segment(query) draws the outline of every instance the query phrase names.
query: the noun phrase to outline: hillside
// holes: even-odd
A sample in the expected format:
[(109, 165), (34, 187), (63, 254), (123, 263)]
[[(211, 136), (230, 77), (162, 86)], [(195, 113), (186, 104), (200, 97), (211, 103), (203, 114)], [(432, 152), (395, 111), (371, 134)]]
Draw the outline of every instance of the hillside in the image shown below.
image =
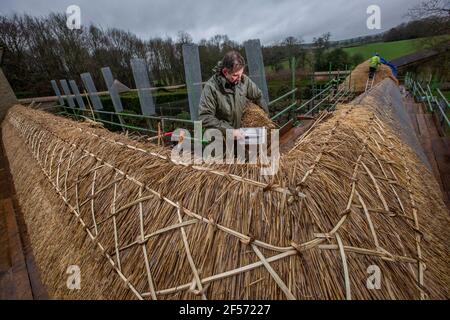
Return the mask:
[[(344, 48), (344, 51), (351, 55), (358, 53), (363, 55), (364, 59), (369, 59), (376, 51), (383, 57), (388, 60), (399, 58), (399, 57), (413, 53), (421, 49), (423, 43), (427, 38), (418, 38), (416, 39), (402, 40), (398, 41), (388, 42), (380, 42), (374, 43), (353, 47)], [(436, 40), (443, 40), (450, 39), (450, 35), (445, 35), (443, 36), (435, 37)]]

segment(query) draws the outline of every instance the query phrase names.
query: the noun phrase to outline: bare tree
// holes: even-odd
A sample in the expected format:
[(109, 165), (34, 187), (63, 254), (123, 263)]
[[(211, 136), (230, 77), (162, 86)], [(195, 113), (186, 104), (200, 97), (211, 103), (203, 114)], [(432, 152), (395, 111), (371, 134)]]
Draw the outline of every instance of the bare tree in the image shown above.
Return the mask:
[(406, 16), (414, 20), (422, 20), (427, 22), (427, 27), (429, 31), (435, 34), (446, 34), (450, 33), (450, 0), (426, 0), (417, 5), (409, 10)]
[(420, 19), (432, 16), (437, 17), (450, 17), (450, 1), (446, 0), (428, 0), (422, 2), (409, 10), (407, 16), (413, 19)]

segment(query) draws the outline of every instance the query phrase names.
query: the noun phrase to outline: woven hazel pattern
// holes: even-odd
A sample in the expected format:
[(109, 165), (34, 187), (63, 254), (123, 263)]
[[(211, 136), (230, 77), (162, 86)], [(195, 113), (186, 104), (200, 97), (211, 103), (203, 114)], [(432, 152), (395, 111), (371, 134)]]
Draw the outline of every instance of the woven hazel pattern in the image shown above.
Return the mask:
[[(18, 136), (66, 207), (80, 226), (80, 232), (69, 236), (80, 237), (85, 233), (96, 246), (103, 262), (107, 262), (115, 272), (113, 286), (119, 296), (143, 299), (337, 299), (396, 298), (413, 299), (444, 298), (448, 296), (448, 213), (441, 198), (437, 184), (415, 155), (391, 130), (386, 119), (380, 119), (367, 105), (340, 106), (330, 119), (316, 123), (313, 129), (299, 139), (293, 149), (281, 158), (280, 173), (266, 181), (261, 177), (257, 166), (244, 165), (204, 167), (200, 165), (186, 166), (171, 163), (168, 149), (151, 145), (140, 145), (121, 136), (38, 111), (16, 106), (10, 112), (4, 124), (4, 131)], [(379, 266), (383, 274), (382, 289), (370, 290), (366, 287), (367, 269), (371, 264)], [(55, 295), (65, 296), (57, 289)]]

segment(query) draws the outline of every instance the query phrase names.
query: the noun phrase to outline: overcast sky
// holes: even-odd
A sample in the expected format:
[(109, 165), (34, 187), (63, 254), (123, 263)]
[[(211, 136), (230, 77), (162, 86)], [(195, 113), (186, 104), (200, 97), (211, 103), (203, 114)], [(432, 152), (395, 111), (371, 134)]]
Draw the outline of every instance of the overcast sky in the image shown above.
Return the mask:
[[(321, 0), (221, 0), (108, 0), (40, 0), (1, 0), (0, 14), (27, 13), (36, 16), (45, 15), (51, 12), (65, 12), (68, 6), (74, 4), (81, 8), (82, 25), (87, 25), (91, 23), (105, 27), (114, 27), (130, 31), (142, 38), (171, 36), (175, 38), (179, 30), (188, 32), (196, 42), (203, 38), (208, 38), (216, 34), (226, 34), (233, 40), (240, 42), (258, 37), (265, 44), (270, 44), (289, 36), (301, 37), (307, 42), (311, 42), (313, 38), (329, 31), (332, 35), (332, 41), (382, 32), (408, 19), (404, 17), (408, 10), (422, 0)], [(367, 16), (366, 10), (369, 5), (378, 5), (381, 10), (381, 30), (369, 30), (366, 25)]]

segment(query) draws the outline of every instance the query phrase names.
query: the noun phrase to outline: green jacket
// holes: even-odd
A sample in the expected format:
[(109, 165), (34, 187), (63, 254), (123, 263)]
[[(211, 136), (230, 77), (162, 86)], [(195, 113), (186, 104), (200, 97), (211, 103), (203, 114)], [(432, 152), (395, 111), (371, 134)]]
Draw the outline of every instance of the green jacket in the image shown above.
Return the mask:
[(381, 61), (379, 56), (373, 56), (369, 61), (369, 65), (370, 67), (377, 68), (380, 63), (381, 65)]
[(230, 84), (220, 73), (220, 64), (214, 68), (215, 74), (206, 82), (202, 92), (199, 108), (199, 120), (201, 120), (203, 128), (216, 128), (220, 130), (225, 134), (226, 129), (236, 129), (240, 128), (243, 111), (248, 100), (249, 100), (261, 106), (268, 113), (267, 107), (263, 98), (261, 91), (253, 81), (248, 76), (243, 75), (240, 82), (235, 85)]

